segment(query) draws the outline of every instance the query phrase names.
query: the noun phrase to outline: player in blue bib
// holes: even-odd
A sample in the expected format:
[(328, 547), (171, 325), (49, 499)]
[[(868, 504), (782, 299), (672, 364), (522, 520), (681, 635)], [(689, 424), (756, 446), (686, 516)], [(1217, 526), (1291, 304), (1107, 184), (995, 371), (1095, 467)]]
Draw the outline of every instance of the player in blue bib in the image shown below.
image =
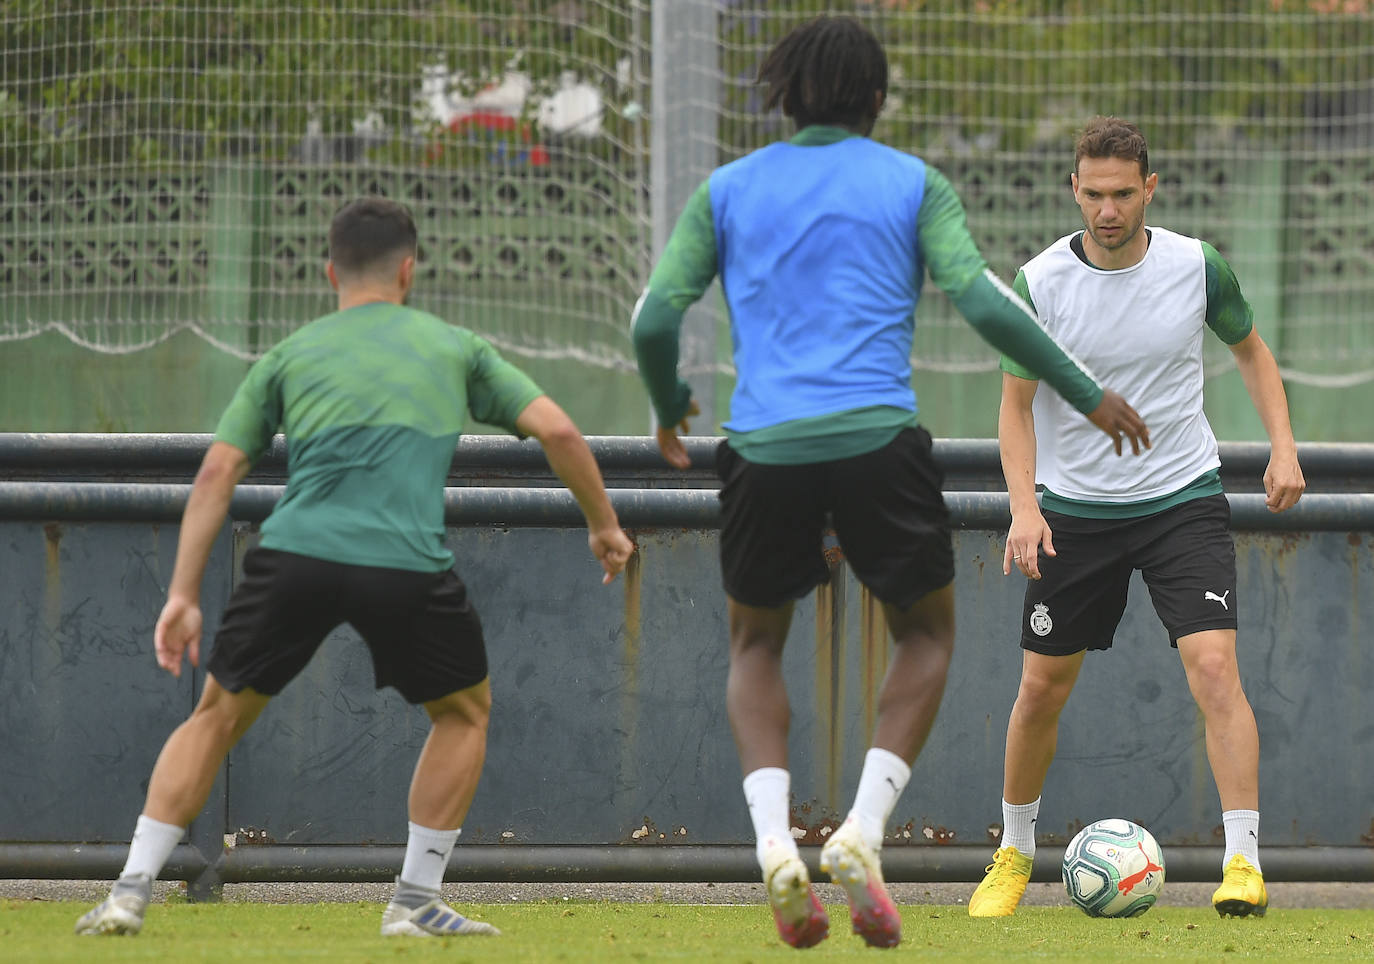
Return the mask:
[(954, 639), (952, 540), (931, 438), (919, 423), (910, 362), (916, 304), (927, 273), (985, 338), (1005, 352), (1041, 368), (1056, 391), (1120, 446), (1148, 444), (1144, 423), (1117, 393), (1105, 390), (1046, 335), (1022, 301), (991, 274), (966, 228), (962, 205), (945, 177), (922, 160), (869, 139), (887, 92), (887, 61), (876, 36), (854, 19), (821, 17), (792, 30), (768, 55), (760, 69), (768, 109), (778, 106), (796, 122), (797, 134), (717, 169), (689, 199), (635, 312), (632, 337), (658, 420), (658, 443), (671, 465), (688, 464), (677, 430), (694, 410), (689, 387), (676, 374), (682, 313), (719, 275), (729, 309), (737, 382), (717, 459), (723, 519), (720, 548), (730, 627), (730, 669), (726, 703), (740, 758), (761, 869), (780, 935), (792, 946), (810, 946), (827, 937), (828, 923), (790, 833), (787, 741), (790, 709), (780, 664), (794, 603), (831, 577), (822, 549), (823, 532), (833, 525), (846, 559), (858, 578), (881, 600), (896, 648), (880, 693), (873, 746), (867, 753), (852, 810), (821, 851), (821, 867), (847, 891), (853, 928), (872, 946), (892, 946), (900, 942), (900, 920), (885, 888), (879, 858), (886, 825), (938, 710)]

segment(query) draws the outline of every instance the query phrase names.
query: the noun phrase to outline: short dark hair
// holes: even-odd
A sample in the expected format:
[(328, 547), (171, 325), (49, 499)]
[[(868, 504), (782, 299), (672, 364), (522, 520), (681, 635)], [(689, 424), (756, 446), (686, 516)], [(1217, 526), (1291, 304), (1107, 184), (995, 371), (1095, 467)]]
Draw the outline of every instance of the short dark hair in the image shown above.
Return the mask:
[(1085, 158), (1118, 158), (1138, 163), (1142, 177), (1147, 177), (1150, 172), (1146, 138), (1137, 126), (1114, 116), (1098, 116), (1091, 119), (1080, 132), (1076, 140), (1074, 170), (1077, 174), (1080, 159)]
[(795, 28), (773, 47), (759, 68), (758, 82), (768, 86), (764, 107), (770, 110), (777, 105), (802, 128), (810, 124), (835, 124), (850, 127), (870, 125), (876, 120), (875, 91), (888, 92), (888, 66), (885, 51), (873, 32), (855, 18), (820, 16)]
[(415, 254), (417, 246), (417, 232), (414, 220), (408, 210), (399, 203), (381, 197), (363, 197), (347, 204), (334, 215), (329, 231), (329, 257), (338, 273), (348, 276), (356, 276), (386, 265), (389, 260)]

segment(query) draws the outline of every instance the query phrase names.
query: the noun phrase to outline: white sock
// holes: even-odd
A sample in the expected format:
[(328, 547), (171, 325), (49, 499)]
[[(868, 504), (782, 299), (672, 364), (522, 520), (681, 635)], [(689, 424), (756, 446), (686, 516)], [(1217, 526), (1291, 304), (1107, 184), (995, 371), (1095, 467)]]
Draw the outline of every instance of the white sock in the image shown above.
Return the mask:
[(885, 749), (874, 747), (867, 751), (854, 803), (848, 818), (856, 821), (865, 843), (875, 851), (880, 850), (888, 821), (896, 804), (910, 777), (911, 769), (899, 756)]
[(140, 814), (137, 823), (126, 862), (120, 877), (139, 875), (155, 880), (174, 849), (182, 838), (186, 828), (160, 822)]
[(410, 822), (407, 846), (400, 879), (417, 888), (434, 892), (439, 890), (451, 854), (461, 830), (435, 830)]
[(1223, 860), (1223, 869), (1234, 855), (1239, 854), (1243, 856), (1259, 871), (1260, 867), (1258, 852), (1258, 837), (1259, 815), (1257, 810), (1231, 810), (1222, 812), (1225, 835), (1225, 852)]
[(1004, 821), (1004, 829), (1001, 843), (1002, 847), (1013, 846), (1024, 856), (1033, 858), (1035, 851), (1035, 829), (1041, 798), (1037, 797), (1031, 804), (1013, 805), (1003, 800), (1002, 805)]
[(790, 773), (785, 769), (774, 767), (764, 767), (751, 772), (743, 779), (743, 788), (756, 838), (756, 854), (762, 868), (766, 851), (780, 846), (794, 854), (798, 852), (791, 833), (789, 815), (790, 791)]

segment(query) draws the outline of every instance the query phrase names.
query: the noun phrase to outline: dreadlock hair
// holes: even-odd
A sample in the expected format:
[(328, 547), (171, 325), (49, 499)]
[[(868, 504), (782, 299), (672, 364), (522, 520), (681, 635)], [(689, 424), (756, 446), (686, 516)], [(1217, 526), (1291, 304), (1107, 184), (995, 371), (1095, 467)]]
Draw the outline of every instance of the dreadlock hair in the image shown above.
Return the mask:
[(1146, 138), (1137, 126), (1114, 116), (1098, 116), (1091, 119), (1080, 132), (1076, 141), (1074, 171), (1078, 171), (1079, 161), (1084, 158), (1117, 158), (1138, 163), (1142, 178), (1150, 174)]
[(401, 258), (414, 255), (417, 247), (417, 228), (408, 210), (399, 203), (379, 197), (363, 197), (348, 203), (336, 213), (332, 220), (328, 236), (329, 255), (339, 275), (349, 278), (369, 274), (380, 269), (389, 269), (393, 262), (399, 263)]
[(798, 129), (814, 124), (832, 124), (868, 132), (877, 118), (876, 91), (886, 95), (888, 82), (887, 58), (880, 42), (868, 28), (852, 17), (819, 16), (795, 28), (773, 47), (758, 70), (758, 82), (768, 86), (764, 109), (770, 110), (781, 104), (784, 114), (794, 119)]

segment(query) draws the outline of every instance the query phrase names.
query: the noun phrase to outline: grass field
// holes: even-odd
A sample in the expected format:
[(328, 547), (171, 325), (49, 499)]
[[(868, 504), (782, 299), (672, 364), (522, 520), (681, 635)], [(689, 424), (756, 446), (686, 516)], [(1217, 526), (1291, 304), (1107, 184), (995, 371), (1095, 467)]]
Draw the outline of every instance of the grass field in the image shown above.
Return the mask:
[(372, 903), (272, 904), (152, 904), (143, 934), (130, 938), (74, 937), (74, 920), (91, 905), (77, 902), (0, 900), (0, 960), (11, 962), (167, 961), (496, 962), (710, 961), (714, 964), (784, 960), (801, 953), (808, 960), (871, 960), (881, 953), (901, 960), (915, 950), (923, 960), (959, 961), (1306, 960), (1374, 959), (1374, 910), (1275, 909), (1263, 920), (1221, 920), (1207, 908), (1158, 907), (1136, 920), (1094, 920), (1066, 907), (1026, 907), (1005, 921), (971, 920), (962, 906), (911, 905), (903, 908), (904, 942), (892, 953), (870, 949), (849, 932), (846, 908), (831, 905), (832, 937), (817, 948), (798, 952), (778, 942), (766, 907), (554, 901), (512, 905), (464, 905), (464, 912), (502, 927), (503, 937), (440, 940), (384, 939), (378, 935), (381, 905)]

